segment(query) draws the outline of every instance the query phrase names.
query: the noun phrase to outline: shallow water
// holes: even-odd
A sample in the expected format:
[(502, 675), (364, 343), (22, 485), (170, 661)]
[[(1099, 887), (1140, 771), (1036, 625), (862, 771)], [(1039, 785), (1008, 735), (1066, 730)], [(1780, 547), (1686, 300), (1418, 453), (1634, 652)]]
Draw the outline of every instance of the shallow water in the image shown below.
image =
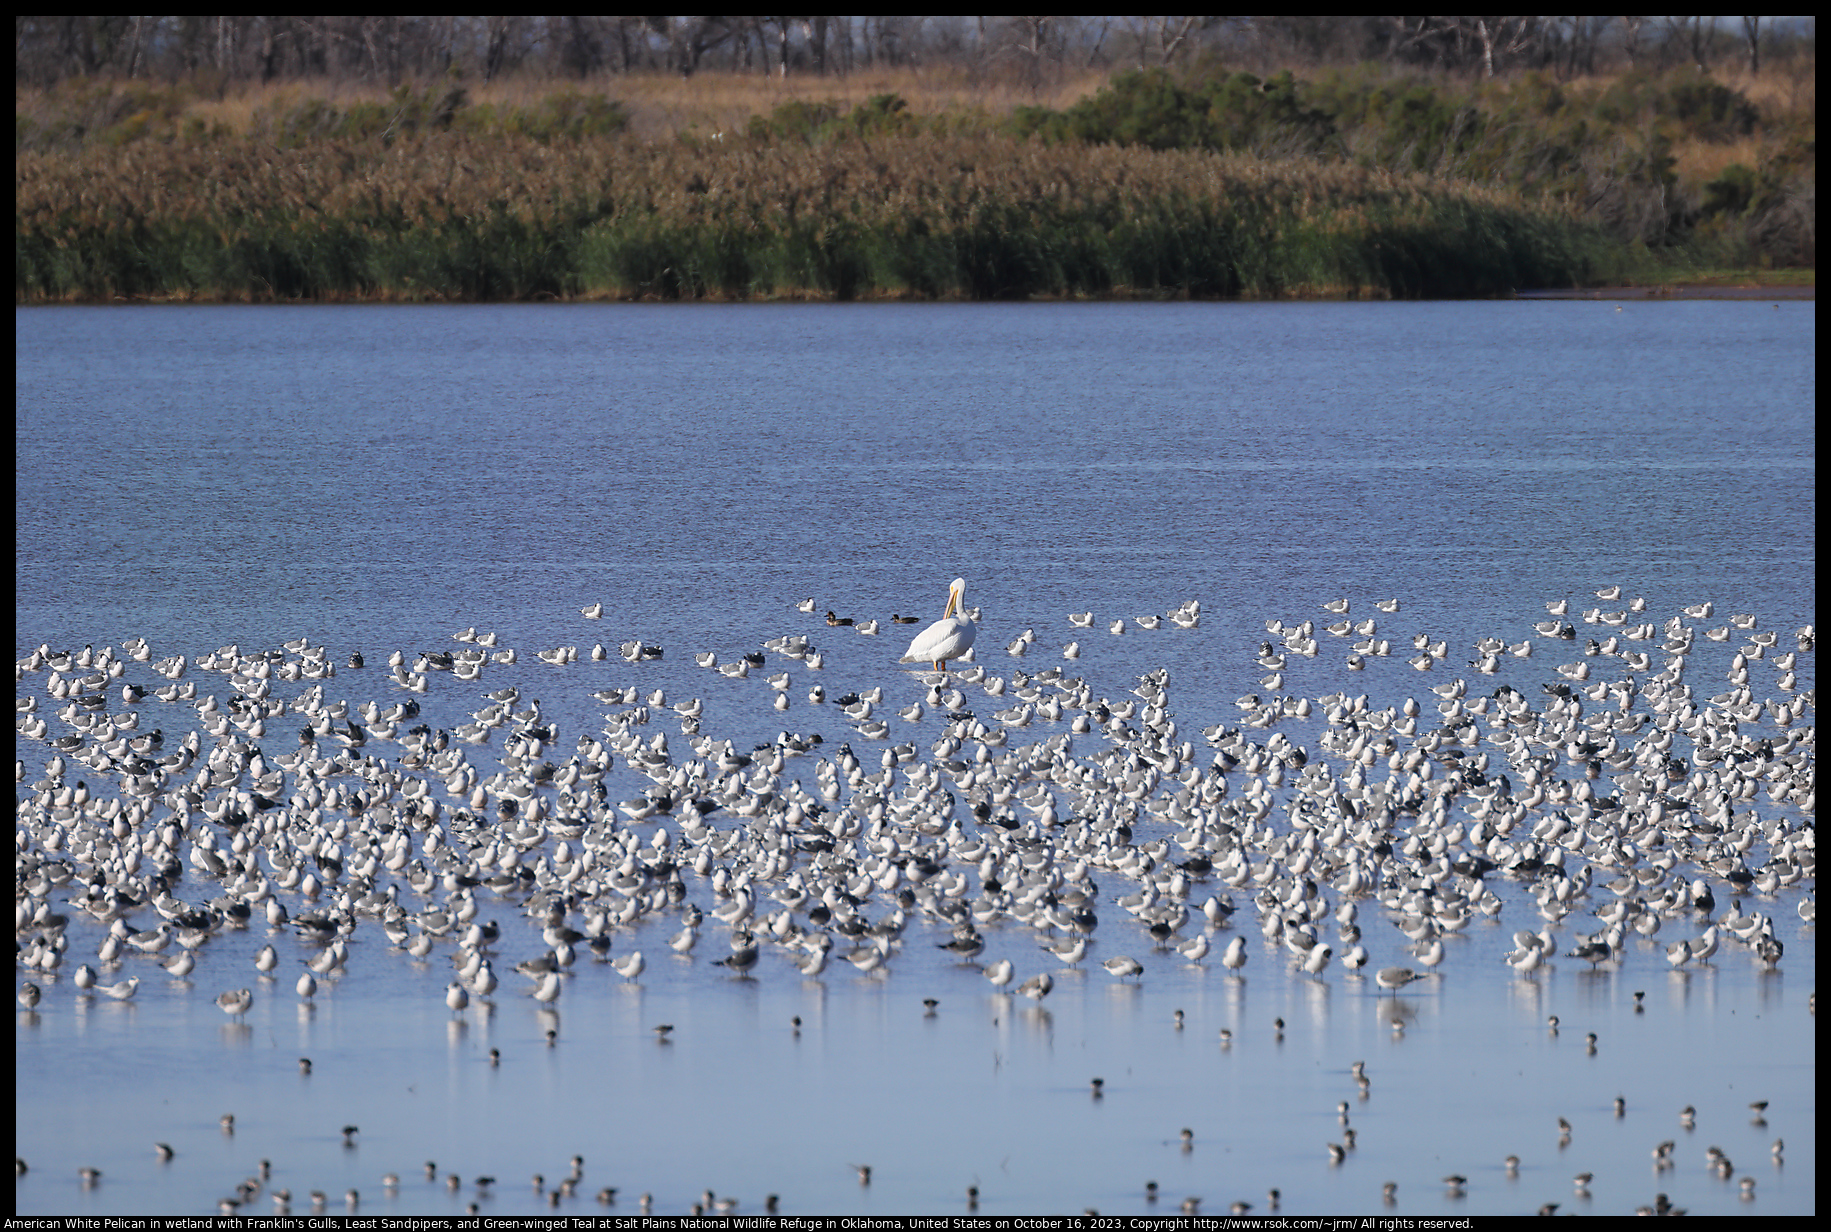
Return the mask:
[[(871, 771), (885, 748), (806, 693), (886, 689), (878, 714), (927, 761), (946, 717), (896, 718), (927, 686), (893, 662), (914, 630), (888, 626), (891, 611), (932, 618), (956, 572), (982, 611), (977, 659), (994, 676), (1058, 666), (1115, 702), (1162, 666), (1180, 739), (1211, 760), (1203, 728), (1241, 725), (1240, 696), (1368, 694), (1375, 709), (1417, 696), (1464, 677), (1471, 699), (1511, 683), (1535, 704), (1592, 635), (1579, 613), (1644, 594), (1649, 622), (1714, 599), (1713, 627), (1748, 611), (1787, 648), (1814, 616), (1813, 304), (1445, 305), (39, 310), (17, 312), (17, 653), (148, 638), (155, 659), (309, 639), (341, 667), (324, 697), (395, 704), (386, 652), (453, 648), (457, 628), (495, 629), (522, 657), (468, 685), (434, 672), (415, 721), (453, 730), (500, 687), (541, 699), (556, 765), (617, 711), (590, 696), (611, 684), (706, 701), (700, 730), (746, 751), (786, 730), (826, 737), (781, 775), (813, 789), (812, 762), (848, 740)], [(479, 891), (480, 918), (501, 922), (495, 1003), (448, 1011), (451, 940), (415, 962), (362, 922), (345, 973), (303, 1006), (291, 986), (316, 945), (261, 925), (219, 934), (178, 984), (137, 953), (101, 977), (144, 981), (130, 1003), (78, 994), (70, 973), (93, 958), (105, 927), (71, 911), (66, 963), (16, 1029), (19, 1212), (207, 1213), (264, 1159), (291, 1202), (374, 1213), (534, 1212), (580, 1154), (583, 1178), (560, 1210), (636, 1212), (685, 1213), (708, 1188), (755, 1214), (774, 1192), (784, 1213), (965, 1213), (969, 1184), (983, 1213), (1224, 1211), (1278, 1187), (1282, 1213), (1628, 1212), (1662, 1192), (1694, 1212), (1808, 1213), (1815, 1205), (1813, 930), (1796, 911), (1813, 878), (1742, 906), (1772, 916), (1786, 956), (1772, 971), (1727, 941), (1710, 967), (1668, 971), (1663, 947), (1703, 926), (1681, 915), (1598, 971), (1563, 956), (1528, 980), (1501, 961), (1514, 931), (1546, 924), (1522, 882), (1490, 874), (1504, 909), (1447, 938), (1443, 966), (1392, 997), (1366, 973), (1415, 960), (1387, 911), (1362, 903), (1368, 969), (1305, 975), (1258, 930), (1252, 889), (1197, 882), (1190, 902), (1227, 892), (1241, 909), (1201, 969), (1163, 951), (1115, 901), (1139, 883), (1098, 869), (1100, 925), (1084, 969), (1066, 973), (1015, 920), (986, 926), (984, 955), (1057, 980), (1042, 1004), (1004, 995), (938, 948), (950, 929), (916, 911), (886, 969), (866, 977), (838, 958), (808, 981), (771, 945), (747, 980), (716, 966), (729, 930), (709, 915), (692, 958), (672, 954), (673, 910), (614, 932), (611, 955), (647, 955), (635, 984), (582, 956), (554, 1011), (539, 1009), (512, 965), (545, 949), (516, 901)], [(1394, 647), (1350, 672), (1346, 637), (1287, 661), (1275, 686), (1255, 660), (1267, 621), (1328, 623), (1340, 595)], [(784, 633), (807, 633), (827, 656), (818, 673), (775, 656), (744, 680), (695, 668), (695, 651), (730, 659)], [(1695, 642), (1686, 671), (1700, 705), (1723, 689), (1737, 639)], [(1344, 774), (1321, 708), (1268, 729)], [(1204, 604), (1198, 629), (1105, 629), (1193, 598)], [(1488, 634), (1537, 645), (1487, 678), (1464, 668)], [(1607, 871), (1555, 933), (1561, 951), (1598, 927)], [(174, 748), (196, 711), (147, 699), (137, 708)], [(794, 610), (802, 597), (886, 627), (873, 639)], [(638, 734), (692, 755), (675, 715), (656, 704)], [(1565, 597), (1578, 641), (1535, 637), (1546, 601)], [(20, 802), (31, 800), (51, 750), (22, 736)], [(1406, 666), (1419, 631), (1450, 647), (1430, 673)], [(245, 984), (256, 998), (244, 1024), (227, 1020), (213, 998)], [(1802, 809), (1761, 796), (1736, 811), (1798, 824)], [(1121, 953), (1146, 964), (1141, 982), (1116, 982), (1097, 962)], [(43, 670), (17, 685), (60, 732)], [(270, 758), (297, 747), (289, 715), (258, 741)], [(665, 647), (662, 661), (625, 664), (616, 647), (631, 638)], [(1771, 664), (1750, 661), (1755, 698), (1785, 698)], [(1005, 751), (1066, 731), (1041, 718), (1011, 732)], [(613, 802), (649, 785), (622, 764), (604, 781)], [(1249, 940), (1243, 977), (1217, 965), (1233, 932)], [(175, 893), (197, 903), (219, 891), (189, 868)], [(501, 768), (502, 735), (469, 755), (485, 776)], [(1343, 1099), (1358, 1142), (1331, 1166)], [(781, 713), (763, 677), (788, 667), (795, 679)], [(980, 722), (1015, 702), (964, 690)], [(270, 939), (283, 959), (270, 983), (251, 960)], [(570, 643), (581, 661), (550, 668), (533, 653)], [(227, 698), (227, 678), (194, 667), (185, 679)], [(710, 911), (718, 896), (689, 871), (687, 898)], [(1112, 747), (1096, 732), (1070, 742), (1080, 760)], [(1735, 1161), (1731, 1180), (1705, 1169), (1710, 1145)], [(1814, 656), (1799, 654), (1798, 691), (1815, 686)], [(1287, 831), (1293, 773), (1270, 820)], [(1027, 627), (1037, 640), (1021, 659), (1003, 648)], [(1135, 844), (1174, 832), (1142, 818)], [(1745, 731), (1782, 738), (1770, 715)], [(125, 680), (165, 684), (131, 662)]]

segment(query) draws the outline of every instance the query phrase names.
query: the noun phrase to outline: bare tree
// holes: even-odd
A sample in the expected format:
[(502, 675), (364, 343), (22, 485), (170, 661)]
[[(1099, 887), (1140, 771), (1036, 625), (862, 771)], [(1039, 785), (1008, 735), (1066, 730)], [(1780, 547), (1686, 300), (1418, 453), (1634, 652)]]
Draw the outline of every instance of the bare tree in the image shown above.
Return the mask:
[(1675, 19), (1674, 34), (1684, 34), (1688, 36), (1690, 60), (1701, 71), (1708, 71), (1709, 44), (1715, 33), (1716, 17), (1680, 16)]
[(1645, 20), (1645, 16), (1622, 16), (1621, 20), (1623, 29), (1622, 47), (1631, 68), (1637, 64), (1640, 48), (1642, 27)]
[(1495, 76), (1495, 59), (1497, 53), (1503, 56), (1514, 56), (1534, 46), (1539, 36), (1538, 18), (1530, 16), (1512, 17), (1474, 18), (1473, 30), (1481, 51), (1481, 76), (1490, 79)]
[(1760, 67), (1759, 50), (1759, 29), (1761, 20), (1760, 16), (1745, 16), (1741, 18), (1744, 34), (1748, 47), (1748, 67), (1751, 76), (1758, 76)]
[(827, 72), (827, 43), (830, 18), (822, 14), (803, 19), (812, 66), (816, 75), (824, 76)]
[[(1160, 65), (1167, 67), (1201, 20), (1198, 16), (1184, 16), (1177, 18), (1166, 15), (1159, 20), (1158, 39), (1160, 49), (1159, 58)], [(1170, 31), (1173, 22), (1175, 26), (1174, 34)]]

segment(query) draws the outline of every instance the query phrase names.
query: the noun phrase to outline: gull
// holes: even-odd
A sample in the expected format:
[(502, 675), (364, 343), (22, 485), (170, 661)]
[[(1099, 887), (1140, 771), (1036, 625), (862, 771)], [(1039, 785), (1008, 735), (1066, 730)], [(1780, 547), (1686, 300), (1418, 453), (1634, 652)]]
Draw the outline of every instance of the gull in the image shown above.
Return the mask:
[(1590, 962), (1592, 969), (1609, 960), (1613, 953), (1611, 946), (1605, 941), (1598, 940), (1579, 945), (1565, 956), (1578, 957)]
[(1079, 963), (1085, 958), (1088, 947), (1088, 938), (1083, 934), (1066, 940), (1058, 944), (1044, 947), (1066, 965), (1074, 965)]
[(19, 1004), (27, 1010), (32, 1010), (39, 1004), (42, 993), (39, 986), (30, 982), (25, 982), (21, 987), (17, 995)]
[(1311, 974), (1318, 974), (1326, 967), (1331, 955), (1330, 946), (1319, 944), (1311, 948), (1301, 965), (1304, 971)]
[(956, 928), (953, 939), (946, 943), (942, 943), (936, 946), (954, 954), (959, 961), (966, 962), (976, 957), (983, 951), (985, 944), (983, 939), (968, 923)]
[(876, 944), (859, 947), (844, 956), (862, 973), (868, 974), (879, 969), (883, 966), (885, 956), (884, 951)]
[(1248, 957), (1244, 938), (1236, 936), (1229, 944), (1224, 952), (1221, 960), (1224, 967), (1235, 972), (1245, 965)]
[(129, 934), (126, 939), (128, 943), (140, 951), (151, 954), (163, 951), (171, 942), (173, 935), (169, 925), (161, 923), (157, 928)]
[(96, 989), (111, 998), (120, 1001), (130, 1000), (134, 997), (139, 981), (139, 977), (132, 977), (127, 980), (111, 985), (98, 985)]
[(449, 1008), (459, 1013), (468, 1007), (469, 1001), (469, 995), (462, 984), (455, 980), (447, 986), (445, 1001)]
[(1700, 963), (1707, 963), (1717, 950), (1718, 946), (1717, 926), (1713, 924), (1707, 928), (1698, 941), (1691, 943), (1692, 955), (1693, 960)]
[(297, 994), (303, 998), (309, 999), (314, 996), (318, 988), (316, 977), (309, 971), (302, 973), (296, 985)]
[(195, 955), (191, 950), (186, 950), (164, 964), (165, 968), (174, 979), (181, 979), (187, 976), (195, 969), (196, 963)]
[(641, 974), (645, 967), (645, 961), (640, 951), (635, 951), (624, 958), (612, 961), (612, 968), (627, 981), (633, 981)]
[(278, 966), (278, 958), (277, 953), (273, 945), (267, 944), (257, 955), (255, 962), (258, 971), (264, 974), (270, 973)]
[(1399, 967), (1388, 967), (1380, 970), (1376, 975), (1376, 982), (1380, 988), (1395, 992), (1409, 983), (1421, 978), (1417, 973), (1407, 968)]
[(1209, 952), (1211, 943), (1208, 934), (1204, 932), (1183, 943), (1176, 948), (1191, 964), (1199, 964)]
[(1053, 979), (1048, 973), (1043, 973), (1026, 980), (1018, 987), (1017, 992), (1039, 1002), (1043, 1000), (1053, 988)]
[(543, 976), (540, 984), (532, 994), (536, 1000), (546, 1004), (551, 1004), (559, 998), (562, 988), (563, 975), (557, 971), (551, 971)]
[(601, 619), (604, 607), (602, 601), (581, 609), (580, 608), (581, 615), (587, 619)]
[(252, 991), (245, 988), (237, 991), (224, 992), (217, 997), (216, 1002), (219, 1008), (232, 1017), (239, 1017), (246, 1014), (252, 1003)]
[[(731, 943), (732, 951), (726, 958), (717, 960), (717, 965), (723, 965), (740, 975), (747, 973), (758, 962), (759, 950), (753, 934), (746, 930), (741, 930), (732, 934)], [(809, 963), (814, 969), (810, 971), (804, 968), (804, 974), (817, 975), (824, 966), (826, 953), (824, 949), (819, 952), (819, 963)]]
[(1127, 956), (1116, 956), (1102, 963), (1103, 968), (1111, 974), (1121, 979), (1133, 976), (1140, 976), (1144, 969), (1141, 963)]
[(1014, 977), (1014, 965), (1009, 959), (1003, 959), (991, 964), (984, 969), (984, 974), (997, 990), (1003, 991), (1012, 981)]
[(1091, 610), (1087, 612), (1078, 614), (1070, 613), (1068, 619), (1072, 627), (1081, 628), (1091, 627), (1095, 616)]

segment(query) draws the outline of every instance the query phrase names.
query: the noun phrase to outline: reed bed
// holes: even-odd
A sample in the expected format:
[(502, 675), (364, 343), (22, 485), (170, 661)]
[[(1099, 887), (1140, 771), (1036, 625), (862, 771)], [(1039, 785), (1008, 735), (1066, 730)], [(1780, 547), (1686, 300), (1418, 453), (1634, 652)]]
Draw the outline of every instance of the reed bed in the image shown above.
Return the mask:
[(1567, 214), (1493, 190), (1354, 166), (1112, 146), (1055, 146), (1009, 136), (923, 133), (809, 143), (756, 140), (642, 142), (632, 138), (567, 142), (448, 130), (399, 139), (319, 140), (289, 148), (253, 138), (86, 147), (74, 153), (17, 155), (16, 276), (20, 301), (162, 298), (241, 300), (616, 299), (1429, 296), (1488, 296), (1524, 286), (1569, 285), (1610, 277), (1611, 245)]

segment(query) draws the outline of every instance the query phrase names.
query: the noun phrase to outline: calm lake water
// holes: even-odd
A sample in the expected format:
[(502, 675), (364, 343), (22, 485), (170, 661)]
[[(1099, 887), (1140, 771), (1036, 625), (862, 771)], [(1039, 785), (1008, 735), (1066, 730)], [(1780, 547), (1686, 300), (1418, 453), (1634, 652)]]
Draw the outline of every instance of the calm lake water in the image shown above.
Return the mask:
[[(1796, 631), (1815, 623), (1815, 304), (1518, 302), (1437, 304), (16, 309), (16, 655), (147, 642), (151, 656), (108, 683), (109, 711), (162, 731), (167, 753), (208, 721), (193, 702), (121, 701), (122, 684), (167, 687), (155, 664), (187, 655), (198, 701), (234, 690), (197, 657), (324, 645), (335, 678), (273, 683), (272, 698), (420, 705), (412, 723), (455, 732), (505, 687), (556, 731), (538, 756), (562, 767), (617, 714), (684, 764), (697, 755), (672, 705), (701, 698), (698, 732), (763, 760), (781, 732), (823, 737), (776, 775), (780, 796), (848, 743), (868, 774), (907, 741), (899, 789), (956, 722), (899, 658), (911, 634), (891, 614), (936, 618), (955, 575), (980, 613), (976, 660), (1009, 694), (961, 681), (964, 707), (996, 737), (982, 765), (1051, 739), (1062, 764), (1122, 772), (1121, 736), (1070, 733), (1070, 717), (998, 720), (1031, 675), (1053, 668), (1122, 704), (1150, 671), (1168, 672), (1167, 714), (1206, 772), (1217, 727), (1264, 747), (1275, 732), (1346, 777), (1323, 699), (1366, 694), (1371, 710), (1421, 702), (1420, 737), (1446, 721), (1439, 689), (1464, 679), (1471, 703), (1509, 685), (1538, 707), (1590, 643), (1655, 623), (1645, 670), (1602, 654), (1585, 686), (1660, 672), (1669, 620), (1696, 633), (1684, 675), (1701, 710), (1745, 671), (1754, 700), (1783, 703), (1816, 687)], [(1743, 854), (1750, 870), (1803, 864), (1804, 876), (1769, 893), (1715, 878), (1716, 916), (1766, 914), (1786, 953), (1774, 967), (1728, 939), (1709, 965), (1669, 969), (1664, 947), (1705, 927), (1682, 909), (1599, 968), (1565, 954), (1617, 901), (1608, 867), (1561, 922), (1542, 916), (1529, 878), (1487, 875), (1503, 909), (1444, 937), (1444, 962), (1394, 997), (1370, 973), (1420, 963), (1395, 911), (1358, 899), (1367, 968), (1306, 974), (1260, 928), (1259, 886), (1195, 880), (1188, 905), (1221, 894), (1240, 908), (1199, 967), (1163, 948), (1119, 901), (1161, 872), (1092, 868), (1098, 924), (1085, 962), (1064, 969), (1039, 928), (1000, 917), (974, 963), (954, 962), (949, 924), (915, 907), (884, 968), (864, 975), (840, 957), (809, 979), (772, 943), (744, 979), (714, 962), (730, 952), (713, 877), (682, 869), (687, 901), (708, 913), (691, 955), (672, 952), (680, 906), (614, 928), (608, 958), (646, 955), (633, 983), (583, 948), (552, 1009), (511, 968), (548, 950), (521, 894), (475, 889), (479, 920), (499, 923), (494, 997), (447, 1009), (456, 933), (416, 960), (362, 919), (343, 971), (306, 1002), (293, 983), (323, 945), (263, 921), (220, 931), (179, 981), (137, 951), (99, 963), (107, 925), (74, 908), (85, 868), (42, 896), (69, 920), (66, 957), (16, 1024), (18, 1212), (209, 1214), (267, 1159), (272, 1173), (247, 1213), (273, 1212), (273, 1190), (365, 1213), (535, 1213), (584, 1157), (564, 1213), (684, 1214), (710, 1190), (750, 1213), (936, 1213), (1039, 1213), (1225, 1213), (1236, 1200), (1288, 1214), (1629, 1213), (1661, 1193), (1695, 1213), (1815, 1211), (1814, 861), (1808, 828), (1781, 858), (1764, 838)], [(72, 732), (43, 667), (21, 673), (18, 757), (22, 879), (48, 859), (45, 799), (78, 781), (112, 801), (120, 778), (69, 760), (50, 784), (51, 741)], [(422, 695), (390, 683), (390, 652), (452, 651), (470, 627), (519, 652), (468, 683), (434, 670)], [(1813, 802), (1759, 793), (1734, 803), (1735, 826), (1811, 826)], [(773, 653), (744, 679), (705, 670), (797, 633), (825, 654), (818, 671)], [(1814, 706), (1784, 725), (1766, 708), (1738, 729), (1813, 758)], [(998, 958), (1056, 981), (1041, 1003), (993, 990), (980, 969)], [(1503, 962), (1516, 930), (1551, 928), (1558, 956), (1528, 978)], [(199, 906), (223, 890), (188, 861), (206, 817), (187, 819), (177, 897)], [(877, 686), (886, 740), (861, 732), (837, 699)], [(1313, 712), (1253, 729), (1245, 697), (1311, 699)], [(1325, 625), (1374, 618), (1391, 654), (1361, 656)], [(251, 738), (269, 761), (298, 749), (297, 707)], [(77, 989), (79, 964), (141, 984), (128, 1002)], [(353, 859), (362, 822), (329, 802), (315, 818)], [(454, 798), (434, 779), (445, 849), (470, 850)], [(465, 753), (483, 780), (503, 772), (507, 729)], [(604, 795), (627, 803), (652, 785), (619, 757)], [(665, 825), (684, 861), (693, 854), (678, 819), (612, 817), (644, 836)], [(1259, 829), (1289, 835), (1295, 767)], [(285, 803), (262, 822), (272, 847), (312, 809)], [(1196, 628), (1136, 626), (1199, 599)], [(407, 749), (379, 736), (356, 752), (398, 769)], [(1533, 649), (1474, 669), (1486, 637)], [(1575, 641), (1534, 632), (1565, 599)], [(411, 913), (440, 900), (383, 871)], [(231, 1020), (214, 998), (246, 986), (254, 1006)], [(1315, 657), (1283, 649), (1302, 622), (1315, 622)], [(763, 825), (723, 809), (706, 818), (719, 834)], [(1146, 810), (1132, 844), (1176, 838)], [(1115, 980), (1099, 962), (1136, 956), (1142, 978)], [(760, 879), (753, 922), (786, 910)], [(1250, 957), (1238, 975), (1218, 964), (1236, 934)], [(860, 909), (881, 922), (898, 904), (881, 888)], [(662, 647), (661, 659), (625, 662), (627, 642)], [(1446, 652), (1417, 672), (1415, 635)], [(579, 660), (553, 667), (535, 655), (569, 645)], [(1083, 803), (1055, 781), (1062, 823)], [(281, 962), (270, 978), (253, 961), (270, 942)], [(882, 631), (827, 626), (828, 608)], [(985, 829), (952, 787), (965, 833)], [(1236, 804), (1253, 774), (1227, 773)]]

